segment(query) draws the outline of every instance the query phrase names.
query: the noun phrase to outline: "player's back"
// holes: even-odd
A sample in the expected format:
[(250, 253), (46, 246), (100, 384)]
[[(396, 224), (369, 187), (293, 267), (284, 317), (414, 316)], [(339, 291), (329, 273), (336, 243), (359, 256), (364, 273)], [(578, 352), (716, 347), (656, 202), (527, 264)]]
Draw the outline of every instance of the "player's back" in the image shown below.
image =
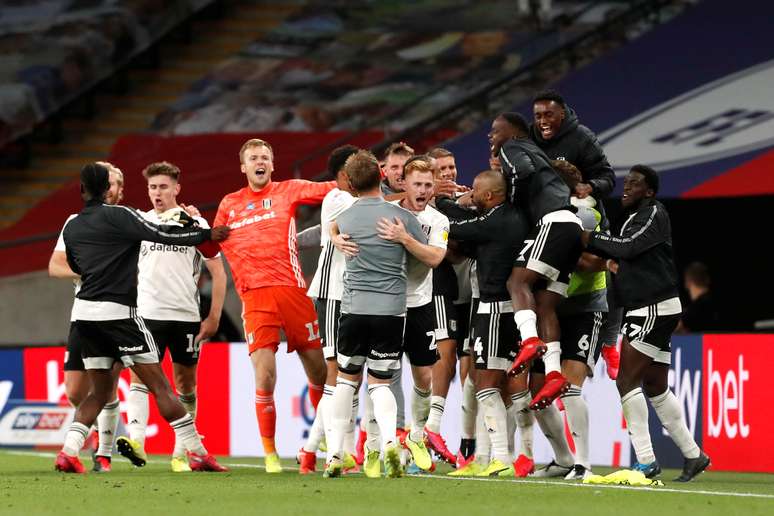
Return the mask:
[(98, 301), (109, 301), (129, 306), (136, 306), (137, 276), (137, 267), (140, 244), (144, 238), (180, 245), (198, 245), (204, 240), (201, 230), (156, 226), (145, 221), (141, 215), (131, 208), (107, 205), (91, 200), (80, 213), (65, 226), (63, 233), (68, 261), (73, 271), (81, 275), (82, 286), (76, 297), (80, 299)]
[(380, 198), (365, 197), (339, 215), (337, 222), (340, 232), (348, 235), (360, 247), (357, 256), (347, 258), (342, 305), (342, 313), (378, 315), (399, 315), (405, 313), (406, 305), (406, 252), (404, 247), (400, 244), (383, 239), (377, 233), (377, 223), (383, 218), (390, 220), (397, 218), (401, 220), (409, 233), (422, 243), (426, 243), (426, 239), (416, 218), (413, 214)]

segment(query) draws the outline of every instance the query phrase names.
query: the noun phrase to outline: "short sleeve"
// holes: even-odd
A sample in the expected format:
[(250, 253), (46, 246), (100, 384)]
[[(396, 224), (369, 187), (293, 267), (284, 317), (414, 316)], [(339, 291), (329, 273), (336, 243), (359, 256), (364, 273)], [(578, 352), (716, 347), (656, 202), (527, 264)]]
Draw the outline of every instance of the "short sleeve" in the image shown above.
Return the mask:
[(432, 246), (447, 249), (448, 244), (449, 226), (449, 220), (444, 216), (440, 216), (432, 223), (430, 233), (428, 236), (428, 244)]
[(68, 217), (61, 230), (53, 251), (66, 252), (66, 247), (63, 236), (64, 229), (71, 220), (78, 215), (73, 214)]

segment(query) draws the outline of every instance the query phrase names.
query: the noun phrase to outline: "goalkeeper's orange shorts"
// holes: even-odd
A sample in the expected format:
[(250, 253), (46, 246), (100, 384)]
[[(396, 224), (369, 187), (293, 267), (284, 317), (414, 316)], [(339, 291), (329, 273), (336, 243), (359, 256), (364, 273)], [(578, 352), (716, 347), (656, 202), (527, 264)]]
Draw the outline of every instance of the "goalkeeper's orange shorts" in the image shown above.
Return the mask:
[(299, 350), (321, 348), (317, 316), (312, 302), (303, 288), (291, 286), (267, 286), (246, 291), (242, 294), (244, 331), (250, 353), (260, 348), (272, 348), (276, 354), (280, 340), (280, 328), (284, 330), (288, 344), (288, 352)]

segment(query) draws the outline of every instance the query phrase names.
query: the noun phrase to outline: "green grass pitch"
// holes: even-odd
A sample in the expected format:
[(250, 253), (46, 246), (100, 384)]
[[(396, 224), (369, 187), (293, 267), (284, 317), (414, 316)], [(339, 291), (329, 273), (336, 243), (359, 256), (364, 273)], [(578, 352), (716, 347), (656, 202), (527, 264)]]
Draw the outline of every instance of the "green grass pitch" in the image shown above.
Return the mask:
[[(285, 460), (286, 472), (271, 476), (264, 472), (258, 459), (222, 458), (220, 462), (231, 467), (231, 472), (223, 474), (192, 473), (172, 474), (165, 457), (153, 457), (145, 468), (135, 469), (118, 456), (110, 474), (66, 475), (53, 471), (53, 453), (0, 450), (0, 514), (36, 515), (40, 514), (181, 515), (202, 514), (220, 516), (249, 514), (378, 516), (486, 515), (504, 514), (597, 516), (602, 515), (633, 516), (774, 515), (774, 475), (708, 472), (686, 485), (669, 482), (678, 472), (666, 470), (662, 477), (667, 485), (659, 488), (641, 488), (588, 486), (556, 480), (518, 479), (459, 479), (444, 476), (449, 469), (441, 466), (436, 474), (398, 479), (369, 479), (360, 474), (325, 480), (320, 474), (299, 476), (293, 460)], [(90, 468), (92, 462), (87, 458), (83, 463)], [(597, 473), (609, 472), (598, 467)]]

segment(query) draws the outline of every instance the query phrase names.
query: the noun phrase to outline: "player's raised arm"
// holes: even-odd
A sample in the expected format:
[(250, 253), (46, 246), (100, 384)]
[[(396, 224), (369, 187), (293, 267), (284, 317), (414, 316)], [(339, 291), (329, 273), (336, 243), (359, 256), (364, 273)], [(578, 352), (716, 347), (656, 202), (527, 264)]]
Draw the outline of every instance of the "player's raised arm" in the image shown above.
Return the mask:
[(115, 206), (108, 214), (114, 225), (132, 237), (139, 241), (145, 240), (163, 244), (188, 246), (197, 245), (212, 239), (216, 241), (223, 240), (228, 234), (228, 228), (216, 228), (212, 230), (196, 227), (187, 227), (163, 225), (156, 225), (146, 220), (134, 210), (123, 206)]

